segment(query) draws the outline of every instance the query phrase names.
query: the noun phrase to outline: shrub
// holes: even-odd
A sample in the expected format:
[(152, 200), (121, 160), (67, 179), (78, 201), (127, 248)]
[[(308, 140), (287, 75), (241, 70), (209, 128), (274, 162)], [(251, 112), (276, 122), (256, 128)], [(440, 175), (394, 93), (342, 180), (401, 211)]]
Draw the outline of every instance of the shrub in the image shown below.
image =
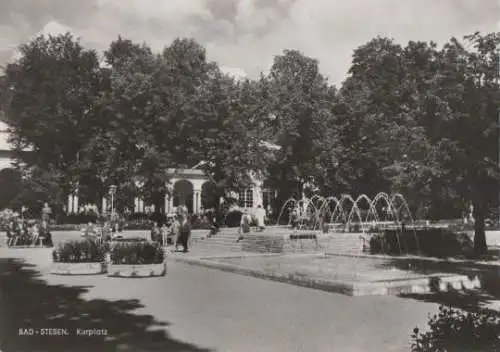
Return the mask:
[(88, 239), (86, 240), (69, 241), (61, 244), (52, 252), (53, 260), (54, 262), (67, 263), (96, 263), (104, 261), (104, 255), (106, 251), (106, 247), (103, 245), (99, 245), (92, 240)]
[(112, 240), (115, 242), (143, 242), (147, 241), (147, 239), (142, 237), (129, 237), (125, 238), (121, 237), (119, 237)]
[(204, 229), (208, 230), (212, 228), (212, 224), (206, 216), (200, 215), (202, 216), (194, 215), (191, 218), (191, 223), (192, 229)]
[(145, 221), (150, 220), (151, 216), (150, 214), (142, 213), (133, 213), (127, 216), (127, 220), (132, 222), (135, 221)]
[(124, 229), (129, 230), (149, 230), (153, 227), (154, 221), (149, 219), (137, 219), (135, 220), (130, 220), (125, 222), (124, 225)]
[(161, 264), (164, 260), (164, 252), (162, 247), (158, 243), (144, 242), (146, 241), (136, 242), (118, 242), (111, 247), (111, 262), (114, 264)]
[(95, 213), (80, 213), (78, 214), (71, 214), (65, 215), (62, 219), (62, 221), (66, 224), (82, 224), (90, 222), (96, 223), (99, 219), (99, 215)]
[(49, 229), (52, 231), (80, 231), (81, 227), (81, 225), (79, 224), (52, 224), (54, 225), (49, 225)]
[(420, 254), (429, 256), (444, 257), (467, 254), (472, 250), (473, 244), (470, 238), (464, 233), (456, 233), (448, 229), (436, 228), (414, 229), (399, 230), (393, 229), (387, 229), (373, 235), (370, 239), (370, 253), (375, 254), (392, 254), (411, 253), (418, 254), (420, 249)]
[[(130, 230), (149, 230), (153, 224), (152, 220), (131, 220), (119, 225), (121, 229)], [(82, 227), (82, 224), (53, 224), (55, 225), (50, 225), (50, 229), (53, 231), (80, 231)]]
[(498, 315), (487, 311), (483, 311), (472, 313), (465, 312), (440, 305), (438, 314), (430, 318), (428, 322), (430, 330), (421, 334), (417, 326), (414, 330), (413, 329), (411, 351), (415, 352), (480, 351), (487, 352), (500, 351), (500, 320)]
[(228, 227), (239, 227), (240, 225), (241, 217), (243, 213), (241, 211), (237, 210), (233, 210), (228, 212), (224, 219), (224, 224)]

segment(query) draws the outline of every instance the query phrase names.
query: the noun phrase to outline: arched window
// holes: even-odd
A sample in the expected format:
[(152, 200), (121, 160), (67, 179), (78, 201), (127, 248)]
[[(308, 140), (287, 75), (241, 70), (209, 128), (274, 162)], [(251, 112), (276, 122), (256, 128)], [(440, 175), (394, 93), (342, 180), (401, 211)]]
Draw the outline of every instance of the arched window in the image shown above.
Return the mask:
[(246, 189), (239, 192), (239, 206), (245, 208), (249, 208), (253, 207), (253, 190), (251, 189)]

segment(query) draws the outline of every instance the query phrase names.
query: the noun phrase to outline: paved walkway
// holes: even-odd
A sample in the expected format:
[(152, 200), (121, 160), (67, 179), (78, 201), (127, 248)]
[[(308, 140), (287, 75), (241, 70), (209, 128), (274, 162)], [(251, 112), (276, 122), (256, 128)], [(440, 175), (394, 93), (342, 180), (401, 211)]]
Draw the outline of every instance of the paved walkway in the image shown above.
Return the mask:
[[(45, 283), (22, 278), (24, 274), (13, 268), (9, 277), (5, 266), (0, 266), (2, 272), (2, 305), (0, 312), (11, 312), (7, 317), (13, 325), (24, 325), (28, 320), (42, 328), (50, 326), (63, 328), (73, 320), (84, 322), (86, 327), (105, 329), (114, 337), (104, 345), (94, 345), (93, 350), (134, 351), (234, 351), (239, 352), (348, 351), (408, 351), (411, 330), (417, 325), (425, 327), (428, 313), (437, 311), (437, 305), (393, 297), (351, 297), (319, 291), (187, 265), (169, 259), (167, 277), (148, 279), (119, 279), (102, 276), (61, 277), (46, 274), (50, 263), (50, 251), (43, 249), (15, 250), (0, 248), (0, 258), (26, 257), (37, 266)], [(33, 350), (44, 350), (41, 343), (30, 347), (28, 337), (20, 337), (18, 341)], [(61, 342), (56, 346), (54, 336), (50, 348), (45, 350), (62, 351), (69, 346)], [(72, 349), (84, 351), (83, 344), (72, 343)], [(7, 298), (15, 300), (21, 298), (23, 303), (7, 303)], [(160, 330), (161, 334), (152, 335), (151, 330)], [(88, 338), (88, 345), (97, 338)], [(6, 347), (2, 352), (10, 352)]]

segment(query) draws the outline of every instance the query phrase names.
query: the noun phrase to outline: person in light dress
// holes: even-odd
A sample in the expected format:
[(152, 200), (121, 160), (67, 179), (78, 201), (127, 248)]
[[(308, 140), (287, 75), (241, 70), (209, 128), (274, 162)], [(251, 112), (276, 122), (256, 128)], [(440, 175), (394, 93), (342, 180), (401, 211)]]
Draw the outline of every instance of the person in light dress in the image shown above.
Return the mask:
[(264, 208), (260, 205), (259, 204), (255, 212), (255, 217), (257, 222), (257, 226), (261, 232), (262, 231), (265, 229), (266, 212)]

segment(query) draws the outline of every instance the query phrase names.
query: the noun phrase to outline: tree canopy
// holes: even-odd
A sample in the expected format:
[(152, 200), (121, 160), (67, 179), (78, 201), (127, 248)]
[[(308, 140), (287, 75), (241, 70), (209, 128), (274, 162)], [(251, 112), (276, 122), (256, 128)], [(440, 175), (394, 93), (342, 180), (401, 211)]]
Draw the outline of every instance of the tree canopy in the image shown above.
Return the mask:
[[(469, 202), (473, 202), (477, 219), (476, 233), (479, 252), (484, 251), (484, 219), (492, 207), (498, 206), (498, 108), (500, 101), (498, 78), (498, 53), (494, 50), (500, 42), (500, 35), (475, 33), (460, 39), (452, 38), (440, 48), (433, 42), (411, 41), (404, 45), (396, 43), (390, 38), (377, 37), (355, 49), (347, 79), (337, 88), (320, 72), (318, 61), (297, 50), (285, 50), (275, 56), (270, 72), (255, 79), (238, 80), (222, 72), (216, 63), (208, 60), (205, 48), (193, 39), (178, 38), (156, 54), (148, 45), (119, 37), (111, 43), (102, 61), (97, 53), (85, 47), (69, 33), (57, 36), (41, 36), (20, 47), (21, 58), (8, 66), (2, 81), (2, 105), (9, 105), (8, 119), (19, 161), (23, 164), (24, 179), (55, 202), (64, 203), (64, 194), (77, 188), (89, 199), (100, 199), (111, 183), (118, 185), (124, 195), (139, 192), (150, 199), (159, 192), (165, 192), (166, 169), (201, 165), (214, 182), (217, 196), (250, 184), (252, 175), (265, 176), (269, 185), (278, 190), (278, 207), (290, 196), (299, 195), (305, 182), (313, 180), (324, 194), (365, 193), (372, 196), (381, 191), (403, 193), (418, 216), (429, 218), (458, 217)], [(281, 150), (271, 153), (262, 148), (262, 140), (280, 145)], [(24, 153), (26, 146), (34, 151)]]

